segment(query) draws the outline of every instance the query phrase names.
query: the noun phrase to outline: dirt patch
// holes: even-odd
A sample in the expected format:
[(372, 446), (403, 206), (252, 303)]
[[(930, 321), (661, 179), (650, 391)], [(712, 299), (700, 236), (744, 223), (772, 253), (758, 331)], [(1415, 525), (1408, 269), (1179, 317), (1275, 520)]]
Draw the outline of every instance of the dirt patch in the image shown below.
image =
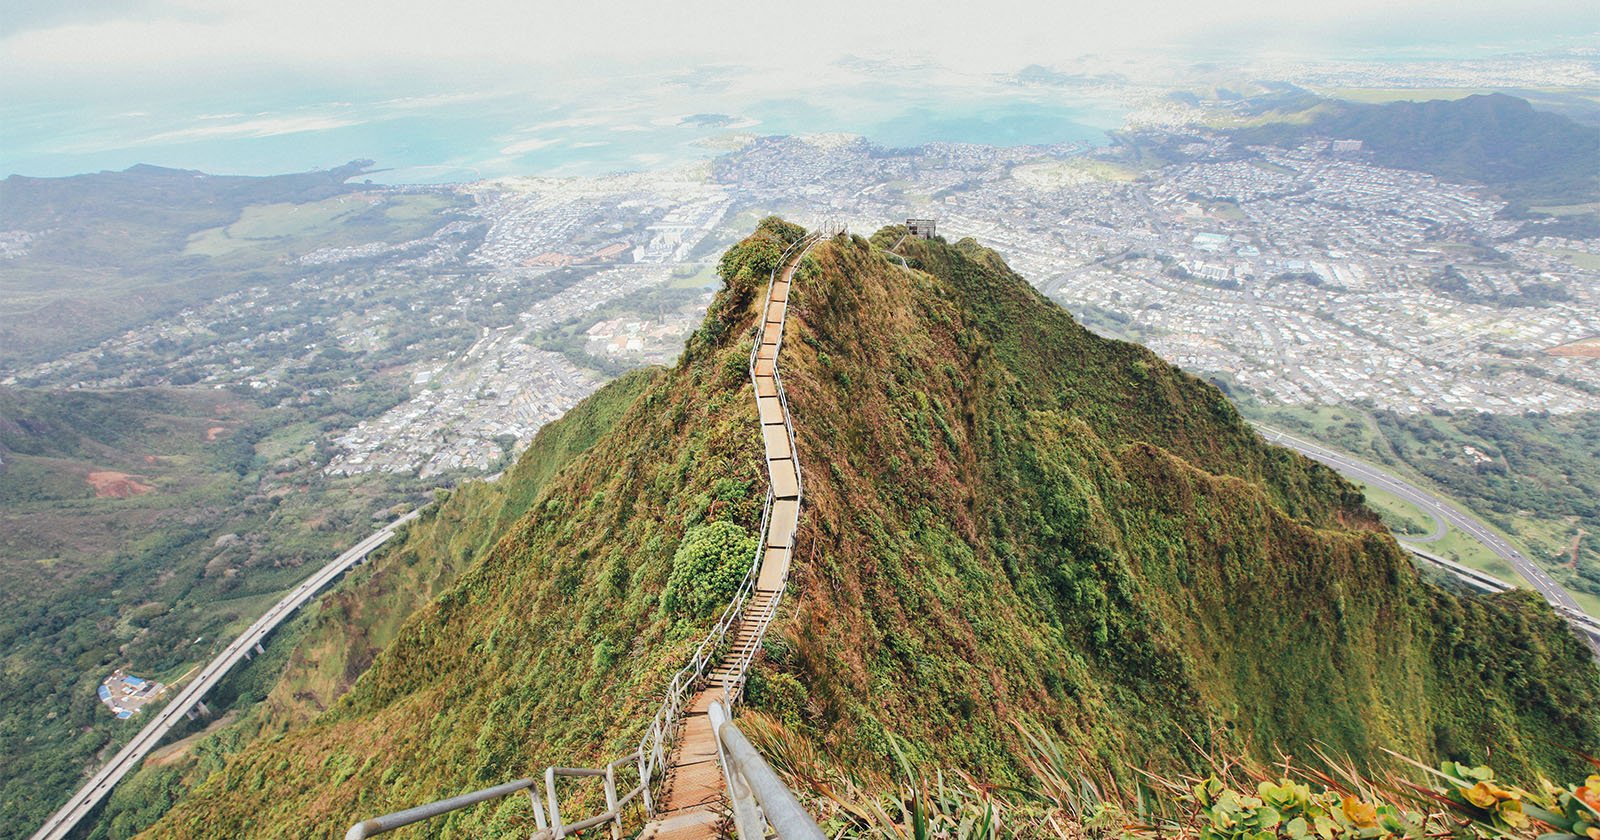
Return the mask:
[(112, 471), (96, 471), (88, 473), (86, 480), (94, 489), (97, 498), (126, 498), (152, 492), (155, 488), (150, 485), (142, 483), (137, 477), (124, 473)]
[(221, 717), (213, 721), (203, 730), (152, 752), (145, 760), (145, 765), (157, 767), (173, 763), (185, 755), (200, 740), (216, 731), (233, 723), (239, 718), (236, 710), (230, 710)]
[(215, 442), (220, 434), (227, 430), (225, 426), (214, 426), (207, 429), (205, 433), (205, 440), (208, 442)]
[(1600, 358), (1600, 337), (1592, 337), (1547, 349), (1546, 353), (1554, 356)]

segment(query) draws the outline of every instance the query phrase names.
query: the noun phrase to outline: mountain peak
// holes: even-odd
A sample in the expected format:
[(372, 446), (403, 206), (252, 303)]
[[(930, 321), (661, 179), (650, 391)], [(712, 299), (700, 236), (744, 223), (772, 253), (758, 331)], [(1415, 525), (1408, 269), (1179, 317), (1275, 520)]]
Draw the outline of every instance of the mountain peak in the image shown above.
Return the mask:
[[(1194, 768), (1202, 749), (1253, 755), (1315, 747), (1367, 764), (1388, 747), (1411, 755), (1482, 757), (1492, 746), (1500, 767), (1541, 773), (1571, 760), (1549, 743), (1595, 743), (1600, 682), (1586, 651), (1542, 604), (1524, 594), (1463, 598), (1424, 583), (1349, 484), (1327, 469), (1262, 441), (1217, 390), (1139, 347), (1094, 336), (977, 243), (914, 239), (892, 226), (871, 237), (839, 236), (816, 245), (794, 274), (781, 361), (806, 489), (787, 591), (748, 683), (748, 700), (819, 764), (885, 768), (900, 749), (1000, 781), (1016, 774), (1026, 747), (1016, 726), (1026, 722), (1112, 767)], [(152, 837), (181, 836), (204, 825), (210, 833), (287, 836), (534, 774), (546, 765), (597, 766), (635, 746), (671, 674), (685, 662), (748, 560), (710, 560), (694, 543), (755, 533), (766, 485), (747, 364), (767, 276), (799, 229), (771, 219), (721, 259), (724, 286), (676, 368), (632, 375), (595, 396), (620, 408), (553, 474), (435, 603), (417, 612), (344, 697), (322, 716), (245, 749), (152, 829)], [(532, 830), (525, 806), (460, 811), (450, 829), (467, 835)], [(553, 438), (542, 433), (521, 464), (549, 459)], [(459, 518), (452, 499), (428, 517)]]

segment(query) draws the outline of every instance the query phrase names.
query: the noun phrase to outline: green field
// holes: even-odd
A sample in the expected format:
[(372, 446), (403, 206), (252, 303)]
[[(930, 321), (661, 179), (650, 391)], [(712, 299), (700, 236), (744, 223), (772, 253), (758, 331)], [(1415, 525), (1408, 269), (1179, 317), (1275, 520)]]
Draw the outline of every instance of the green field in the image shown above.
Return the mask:
[(1433, 532), (1433, 521), (1428, 514), (1409, 502), (1380, 488), (1362, 484), (1361, 488), (1368, 505), (1378, 512), (1386, 525), (1399, 536), (1425, 536)]
[(1592, 202), (1577, 204), (1541, 206), (1533, 206), (1529, 208), (1530, 212), (1556, 216), (1586, 215), (1592, 213), (1600, 212), (1600, 202)]
[(1023, 164), (1012, 168), (1012, 178), (1035, 186), (1054, 187), (1091, 182), (1130, 182), (1138, 178), (1139, 172), (1133, 168), (1115, 163), (1091, 158), (1076, 157), (1067, 159)]
[(230, 224), (197, 232), (189, 238), (183, 254), (213, 257), (223, 257), (248, 249), (275, 249), (291, 244), (303, 252), (313, 246), (356, 244), (389, 238), (418, 224), (433, 221), (454, 203), (443, 196), (425, 195), (382, 196), (370, 193), (354, 193), (308, 203), (280, 203), (250, 206), (244, 209), (238, 220)]
[(1527, 586), (1526, 580), (1508, 564), (1473, 538), (1452, 528), (1445, 536), (1436, 542), (1418, 544), (1422, 550), (1439, 555), (1520, 586)]
[(1542, 249), (1549, 254), (1567, 259), (1578, 269), (1589, 271), (1600, 271), (1600, 255), (1570, 249), (1558, 248)]
[(713, 284), (718, 282), (715, 263), (704, 263), (691, 270), (675, 269), (668, 287), (674, 289), (695, 289), (703, 287), (709, 283)]

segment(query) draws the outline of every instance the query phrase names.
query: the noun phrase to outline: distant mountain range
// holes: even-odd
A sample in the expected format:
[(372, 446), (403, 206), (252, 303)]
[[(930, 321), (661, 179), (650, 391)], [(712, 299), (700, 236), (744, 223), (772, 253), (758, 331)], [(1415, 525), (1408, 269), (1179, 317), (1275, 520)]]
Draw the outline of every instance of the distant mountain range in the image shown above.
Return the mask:
[(1387, 166), (1428, 172), (1446, 180), (1483, 184), (1492, 188), (1516, 207), (1586, 203), (1600, 200), (1600, 128), (1581, 124), (1565, 116), (1535, 109), (1528, 101), (1501, 93), (1456, 99), (1371, 105), (1345, 102), (1326, 103), (1315, 109), (1309, 122), (1277, 122), (1231, 132), (1236, 141), (1254, 145), (1293, 145), (1312, 138), (1361, 140), (1375, 162)]

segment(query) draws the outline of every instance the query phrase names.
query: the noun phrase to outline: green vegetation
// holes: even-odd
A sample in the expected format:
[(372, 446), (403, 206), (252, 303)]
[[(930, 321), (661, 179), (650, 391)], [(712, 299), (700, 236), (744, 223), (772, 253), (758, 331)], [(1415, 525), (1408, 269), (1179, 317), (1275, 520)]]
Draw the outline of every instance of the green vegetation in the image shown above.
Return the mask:
[[(1581, 598), (1600, 599), (1600, 413), (1501, 415), (1472, 412), (1407, 415), (1349, 407), (1274, 408), (1247, 401), (1243, 406), (1250, 415), (1277, 427), (1307, 436), (1393, 470), (1424, 487), (1436, 487), (1441, 495), (1462, 505), (1516, 542), (1557, 581)], [(1518, 577), (1507, 565), (1471, 539), (1454, 532), (1431, 549), (1513, 582)]]
[(1600, 154), (1600, 130), (1555, 113), (1537, 110), (1525, 100), (1499, 93), (1425, 102), (1393, 101), (1384, 104), (1330, 103), (1318, 107), (1315, 117), (1302, 123), (1282, 119), (1232, 132), (1239, 143), (1294, 145), (1311, 138), (1359, 139), (1379, 165), (1425, 171), (1450, 181), (1487, 184), (1515, 206), (1578, 204), (1600, 200), (1600, 175), (1593, 163)]
[(183, 251), (185, 255), (220, 257), (245, 249), (283, 250), (286, 245), (301, 253), (320, 246), (356, 244), (389, 238), (406, 232), (408, 224), (431, 221), (454, 206), (450, 200), (440, 195), (416, 195), (380, 196), (376, 194), (353, 193), (308, 203), (279, 203), (247, 206), (233, 223), (191, 234)]
[[(819, 246), (797, 272), (783, 363), (808, 494), (788, 592), (750, 686), (750, 699), (823, 767), (885, 774), (899, 763), (946, 765), (1006, 786), (1027, 774), (1027, 726), (1131, 786), (1130, 766), (1175, 773), (1204, 766), (1205, 755), (1231, 753), (1259, 760), (1317, 744), (1369, 767), (1386, 749), (1476, 763), (1493, 748), (1498, 765), (1520, 775), (1567, 773), (1576, 762), (1555, 744), (1594, 744), (1600, 678), (1586, 650), (1544, 604), (1524, 593), (1462, 598), (1424, 583), (1352, 486), (1308, 460), (1262, 443), (1219, 392), (1140, 348), (1094, 337), (974, 242), (907, 241), (908, 273), (877, 250), (905, 232), (891, 227), (874, 240), (837, 239)], [(710, 621), (661, 609), (663, 592), (725, 565), (761, 514), (761, 445), (745, 367), (762, 283), (797, 230), (770, 219), (720, 261), (725, 285), (673, 371), (652, 371), (613, 426), (538, 489), (527, 508), (430, 603), (413, 614), (346, 694), (310, 721), (245, 747), (151, 827), (150, 836), (331, 834), (355, 819), (534, 773), (549, 763), (593, 766), (635, 744), (664, 687)], [(513, 799), (431, 822), (436, 836), (508, 834), (532, 829), (526, 802)]]
[(60, 178), (32, 178), (13, 175), (0, 182), (0, 229), (30, 232), (34, 237), (25, 254), (7, 261), (0, 292), (0, 366), (51, 359), (90, 346), (127, 329), (248, 286), (290, 282), (319, 270), (293, 266), (291, 259), (319, 247), (405, 241), (430, 235), (452, 217), (456, 200), (433, 194), (366, 193), (346, 181), (364, 172), (368, 161), (329, 170), (272, 177), (219, 176), (141, 165), (126, 170)]
[(759, 713), (744, 715), (740, 725), (818, 820), (827, 836), (858, 840), (903, 840), (908, 837), (945, 837), (954, 840), (997, 840), (1001, 838), (1055, 838), (1059, 840), (1155, 840), (1393, 840), (1444, 837), (1513, 840), (1594, 840), (1600, 833), (1600, 776), (1591, 773), (1583, 783), (1558, 785), (1542, 779), (1529, 790), (1497, 778), (1492, 768), (1445, 761), (1437, 769), (1396, 755), (1382, 774), (1366, 773), (1317, 749), (1303, 759), (1284, 753), (1269, 766), (1242, 755), (1209, 755), (1193, 774), (1173, 775), (1139, 769), (1136, 783), (1126, 786), (1096, 760), (1075, 754), (1047, 734), (1024, 727), (1027, 771), (1017, 785), (996, 786), (953, 769), (930, 769), (911, 761), (896, 747), (897, 769), (893, 775), (827, 766), (814, 751), (772, 719)]
[[(208, 701), (215, 712), (230, 707), (244, 712), (235, 722), (198, 736), (179, 756), (151, 760), (117, 790), (90, 838), (128, 838), (149, 826), (193, 788), (224, 767), (228, 758), (260, 738), (269, 738), (288, 727), (301, 724), (333, 705), (399, 632), (406, 618), (448, 590), (459, 573), (491, 550), (501, 533), (526, 511), (545, 483), (613, 426), (656, 374), (642, 370), (616, 380), (543, 429), (499, 482), (467, 482), (429, 509), (375, 558), (364, 564), (275, 635), (264, 667), (253, 665), (255, 689), (231, 703)], [(239, 678), (234, 676), (215, 694), (226, 697)]]
[[(1494, 525), (1522, 540), (1560, 583), (1572, 589), (1600, 596), (1600, 412), (1556, 416), (1465, 413), (1442, 416), (1377, 412), (1374, 416), (1398, 458), (1483, 515)], [(1540, 521), (1557, 527), (1538, 527)]]
[(1381, 489), (1363, 484), (1359, 485), (1368, 506), (1378, 513), (1385, 526), (1401, 537), (1427, 536), (1435, 530), (1434, 520), (1427, 514), (1409, 502)]
[(672, 569), (662, 595), (662, 608), (669, 613), (700, 617), (714, 614), (724, 606), (735, 593), (749, 568), (758, 542), (757, 538), (735, 523), (723, 521), (690, 528), (685, 534), (673, 558)]
[(0, 389), (0, 574), (8, 582), (0, 591), (0, 689), (10, 699), (0, 710), (0, 824), (30, 831), (76, 786), (83, 771), (105, 747), (119, 745), (135, 732), (139, 721), (116, 721), (96, 699), (95, 686), (115, 667), (128, 665), (134, 673), (169, 683), (215, 653), (284, 591), (372, 527), (373, 517), (407, 498), (402, 482), (321, 482), (316, 463), (263, 459), (255, 447), (301, 413), (268, 407), (224, 390), (142, 389), (109, 392)]

